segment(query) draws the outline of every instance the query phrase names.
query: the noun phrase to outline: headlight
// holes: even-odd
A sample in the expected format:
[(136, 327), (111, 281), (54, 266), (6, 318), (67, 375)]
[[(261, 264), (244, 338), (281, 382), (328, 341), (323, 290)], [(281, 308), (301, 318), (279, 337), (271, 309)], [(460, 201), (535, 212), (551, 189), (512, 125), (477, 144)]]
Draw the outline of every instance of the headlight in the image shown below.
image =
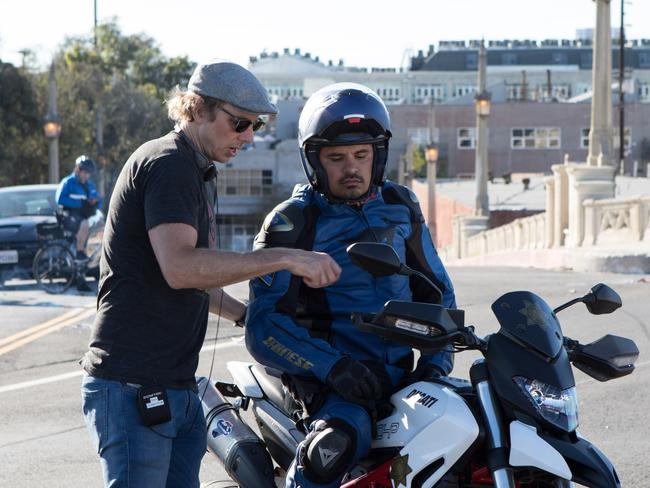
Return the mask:
[(429, 325), (400, 318), (397, 318), (394, 323), (394, 327), (398, 328), (422, 335), (435, 336), (442, 334), (438, 329)]
[(563, 390), (551, 385), (549, 385), (537, 380), (533, 380), (520, 376), (516, 376), (512, 379), (521, 389), (542, 417), (554, 425), (568, 432), (574, 431), (578, 426), (578, 407), (577, 396), (575, 387)]

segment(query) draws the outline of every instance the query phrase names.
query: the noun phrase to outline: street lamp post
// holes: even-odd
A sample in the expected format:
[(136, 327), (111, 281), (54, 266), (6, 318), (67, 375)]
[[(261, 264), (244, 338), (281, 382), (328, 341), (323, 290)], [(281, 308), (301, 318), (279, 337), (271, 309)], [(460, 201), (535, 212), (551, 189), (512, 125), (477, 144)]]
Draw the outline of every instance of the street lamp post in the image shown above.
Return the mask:
[(427, 224), (434, 244), (436, 244), (437, 233), (436, 224), (436, 209), (435, 194), (437, 163), (439, 152), (438, 147), (433, 142), (425, 148), (425, 157), (427, 164), (427, 170), (426, 170), (428, 194), (427, 203)]
[(49, 141), (49, 164), (48, 179), (49, 183), (59, 183), (59, 154), (58, 141), (61, 131), (61, 124), (57, 112), (56, 94), (57, 94), (55, 74), (55, 66), (53, 61), (49, 73), (48, 113), (45, 118), (44, 128), (44, 135)]
[(488, 159), (488, 140), (487, 121), (490, 114), (491, 107), (490, 94), (484, 90), (475, 95), (475, 104), (477, 120), (477, 135), (475, 165), (475, 174), (477, 189), (475, 207), (475, 214), (479, 216), (489, 216), (489, 201), (487, 187)]

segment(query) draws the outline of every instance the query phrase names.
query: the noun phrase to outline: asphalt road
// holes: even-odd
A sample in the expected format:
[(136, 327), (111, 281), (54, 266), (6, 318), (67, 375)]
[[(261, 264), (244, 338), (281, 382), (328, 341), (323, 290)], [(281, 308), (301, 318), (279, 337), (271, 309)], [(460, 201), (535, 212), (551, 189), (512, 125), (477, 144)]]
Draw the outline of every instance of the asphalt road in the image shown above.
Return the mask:
[[(61, 296), (50, 296), (36, 290), (28, 283), (10, 282), (8, 288), (0, 289), (0, 487), (87, 487), (102, 486), (98, 459), (91, 446), (81, 415), (79, 386), (81, 375), (77, 361), (85, 351), (94, 314), (95, 300), (91, 295), (81, 297), (71, 293)], [(649, 487), (647, 456), (650, 451), (650, 427), (646, 419), (650, 390), (650, 360), (646, 354), (650, 349), (650, 276), (545, 271), (516, 268), (449, 268), (455, 284), (459, 307), (466, 309), (466, 322), (476, 325), (478, 333), (484, 335), (496, 330), (495, 320), (489, 308), (493, 300), (507, 291), (528, 289), (542, 295), (553, 307), (584, 293), (595, 283), (604, 282), (614, 287), (623, 299), (624, 308), (611, 315), (591, 316), (582, 305), (574, 306), (560, 314), (565, 334), (586, 343), (608, 333), (633, 338), (641, 352), (634, 375), (602, 384), (576, 370), (576, 377), (580, 406), (580, 433), (607, 454), (616, 465), (623, 487)], [(241, 338), (241, 329), (233, 328), (228, 321), (220, 321), (215, 351), (216, 317), (211, 317), (197, 374), (208, 375), (212, 368), (212, 378), (227, 378), (226, 361), (249, 359)], [(209, 453), (203, 459), (201, 481), (223, 478), (223, 471), (216, 460)], [(477, 356), (472, 352), (456, 355), (455, 376), (466, 377), (469, 366)], [(247, 294), (247, 286), (237, 285), (230, 290), (238, 297)]]

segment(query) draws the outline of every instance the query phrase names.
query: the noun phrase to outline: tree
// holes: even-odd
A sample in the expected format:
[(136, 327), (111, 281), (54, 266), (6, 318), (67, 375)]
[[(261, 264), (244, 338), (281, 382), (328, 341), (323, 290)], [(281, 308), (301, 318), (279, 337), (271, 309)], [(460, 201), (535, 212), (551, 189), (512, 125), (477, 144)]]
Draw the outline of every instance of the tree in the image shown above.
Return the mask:
[(38, 95), (31, 76), (23, 70), (15, 67), (11, 64), (0, 62), (0, 116), (0, 170), (0, 186), (31, 182), (43, 182), (47, 176), (47, 145), (43, 143), (42, 119)]
[[(115, 20), (97, 26), (97, 47), (91, 34), (67, 39), (54, 58), (57, 80), (57, 96), (58, 112), (62, 125), (60, 140), (60, 174), (64, 175), (71, 171), (73, 162), (79, 154), (86, 154), (97, 160), (96, 131), (96, 116), (98, 107), (102, 107), (103, 118), (104, 159), (108, 164), (105, 171), (112, 180), (130, 154), (145, 141), (162, 135), (172, 128), (163, 103), (172, 89), (178, 85), (185, 86), (195, 66), (186, 56), (167, 58), (153, 39), (145, 34), (123, 35)], [(47, 110), (47, 70), (40, 72), (24, 68), (19, 69), (0, 62), (0, 121), (4, 130), (0, 133), (0, 185), (44, 182), (47, 177), (47, 143), (42, 133), (42, 120)]]

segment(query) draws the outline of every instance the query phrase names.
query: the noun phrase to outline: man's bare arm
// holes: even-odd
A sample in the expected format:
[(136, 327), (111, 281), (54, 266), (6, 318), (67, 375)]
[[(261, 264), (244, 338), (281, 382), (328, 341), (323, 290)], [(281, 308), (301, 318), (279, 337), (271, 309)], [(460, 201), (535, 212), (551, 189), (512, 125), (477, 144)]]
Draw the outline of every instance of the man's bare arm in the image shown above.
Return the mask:
[(246, 310), (246, 305), (219, 288), (210, 290), (210, 312), (218, 315), (234, 322), (242, 317)]
[(175, 223), (159, 225), (149, 230), (148, 234), (156, 257), (164, 277), (171, 288), (177, 289), (186, 288), (199, 288), (208, 289), (221, 287), (285, 269), (296, 275), (301, 276), (307, 285), (314, 288), (324, 287), (337, 281), (342, 270), (328, 254), (296, 249), (280, 248), (272, 248), (243, 253), (220, 250), (213, 250), (194, 247), (197, 241), (197, 232), (191, 225)]

